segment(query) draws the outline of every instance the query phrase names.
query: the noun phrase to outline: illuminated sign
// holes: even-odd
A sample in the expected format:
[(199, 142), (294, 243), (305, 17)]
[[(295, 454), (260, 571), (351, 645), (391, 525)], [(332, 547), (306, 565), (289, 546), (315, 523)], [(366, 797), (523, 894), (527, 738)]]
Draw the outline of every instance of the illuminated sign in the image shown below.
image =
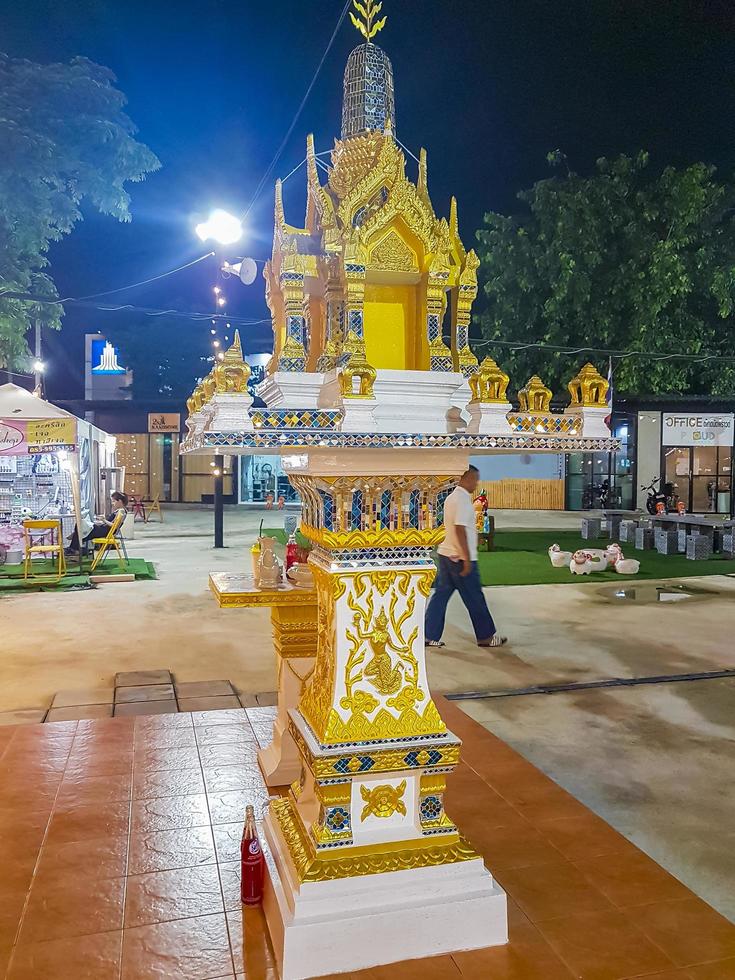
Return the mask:
[(734, 415), (727, 413), (703, 413), (699, 414), (677, 413), (663, 413), (662, 445), (667, 446), (733, 446), (735, 430), (733, 423)]
[(92, 367), (92, 373), (95, 375), (117, 375), (126, 373), (126, 369), (119, 364), (118, 357), (118, 351), (114, 346), (104, 339), (94, 339), (91, 345)]
[(148, 413), (148, 433), (180, 433), (180, 414), (176, 413)]

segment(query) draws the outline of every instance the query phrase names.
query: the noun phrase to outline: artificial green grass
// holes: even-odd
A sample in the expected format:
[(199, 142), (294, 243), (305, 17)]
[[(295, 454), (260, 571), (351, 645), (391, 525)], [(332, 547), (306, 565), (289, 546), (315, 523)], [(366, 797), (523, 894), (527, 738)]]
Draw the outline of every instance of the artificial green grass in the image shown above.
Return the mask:
[[(0, 566), (0, 593), (13, 593), (33, 591), (63, 591), (85, 587), (90, 587), (91, 559), (84, 558), (81, 571), (76, 560), (70, 560), (66, 575), (57, 583), (54, 579), (56, 564), (50, 560), (34, 560), (33, 564), (34, 576), (26, 580), (23, 576), (23, 564)], [(102, 562), (95, 570), (93, 574), (101, 576), (123, 574), (134, 574), (137, 580), (150, 580), (158, 578), (154, 566), (142, 558), (131, 558), (126, 565), (116, 559), (111, 558)]]
[[(573, 552), (584, 548), (605, 549), (609, 542), (605, 537), (594, 541), (583, 541), (577, 531), (547, 530), (496, 531), (494, 551), (478, 553), (478, 563), (482, 584), (487, 586), (553, 584), (581, 584), (592, 581), (599, 582), (638, 579), (657, 579), (735, 573), (735, 562), (717, 554), (708, 560), (690, 561), (683, 555), (661, 555), (654, 550), (639, 551), (629, 544), (623, 546), (625, 557), (638, 559), (642, 563), (637, 575), (620, 575), (612, 569), (583, 576), (573, 575), (568, 568), (553, 568), (548, 555), (548, 547), (557, 542), (563, 551)], [(280, 544), (286, 544), (286, 535), (282, 529), (268, 528), (263, 531), (264, 535), (275, 537)], [(297, 540), (302, 547), (309, 544), (297, 530)]]
[(604, 549), (609, 542), (606, 538), (590, 541), (583, 541), (577, 532), (545, 530), (496, 531), (494, 551), (487, 553), (482, 551), (477, 555), (482, 585), (581, 584), (590, 581), (598, 582), (637, 579), (655, 579), (735, 573), (735, 561), (716, 555), (707, 560), (692, 561), (681, 555), (662, 555), (654, 550), (637, 550), (631, 545), (622, 545), (625, 557), (638, 559), (641, 563), (638, 575), (620, 575), (611, 569), (603, 572), (594, 572), (587, 576), (573, 575), (568, 568), (553, 568), (548, 555), (548, 547), (557, 542), (563, 551), (573, 552), (585, 548)]

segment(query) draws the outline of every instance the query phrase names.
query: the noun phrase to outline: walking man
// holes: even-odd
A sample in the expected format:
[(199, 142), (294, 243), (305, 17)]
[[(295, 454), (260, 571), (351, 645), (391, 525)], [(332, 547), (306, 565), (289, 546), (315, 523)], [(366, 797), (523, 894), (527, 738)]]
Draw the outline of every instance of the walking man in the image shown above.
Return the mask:
[(476, 516), (473, 504), (473, 495), (479, 481), (479, 470), (470, 465), (456, 487), (446, 499), (444, 507), (445, 539), (438, 547), (438, 572), (434, 589), (427, 605), (425, 623), (426, 647), (444, 647), (441, 637), (444, 629), (447, 604), (456, 589), (459, 593), (471, 618), (478, 646), (483, 647), (500, 647), (508, 640), (497, 632), (482, 591), (477, 562), (477, 537)]

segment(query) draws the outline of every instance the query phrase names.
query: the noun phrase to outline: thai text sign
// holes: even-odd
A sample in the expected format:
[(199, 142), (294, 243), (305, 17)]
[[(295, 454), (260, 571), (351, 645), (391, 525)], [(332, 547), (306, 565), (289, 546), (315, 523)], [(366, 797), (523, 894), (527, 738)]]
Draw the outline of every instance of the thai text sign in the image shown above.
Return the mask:
[(149, 413), (148, 418), (148, 429), (149, 433), (179, 433), (180, 429), (180, 413)]
[(32, 420), (26, 421), (26, 438), (29, 454), (41, 454), (63, 449), (72, 450), (76, 448), (76, 420), (72, 418), (59, 418), (61, 419)]
[(663, 446), (733, 446), (735, 430), (733, 422), (734, 416), (728, 413), (663, 413), (662, 442)]

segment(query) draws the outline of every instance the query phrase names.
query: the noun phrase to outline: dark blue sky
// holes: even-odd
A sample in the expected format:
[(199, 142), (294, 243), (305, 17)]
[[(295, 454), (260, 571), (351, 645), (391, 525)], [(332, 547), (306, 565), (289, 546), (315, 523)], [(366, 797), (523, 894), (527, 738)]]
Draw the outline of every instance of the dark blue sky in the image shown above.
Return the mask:
[[(585, 170), (601, 155), (649, 149), (653, 166), (703, 159), (730, 170), (735, 163), (735, 20), (729, 0), (696, 3), (683, 0), (482, 0), (383, 0), (388, 22), (379, 39), (395, 65), (398, 137), (415, 152), (424, 144), (429, 154), (429, 187), (438, 213), (447, 213), (450, 193), (458, 196), (461, 232), (470, 245), (486, 210), (512, 211), (516, 193), (547, 173), (544, 154), (559, 146), (576, 169)], [(42, 61), (67, 60), (79, 53), (113, 69), (129, 101), (128, 110), (144, 140), (160, 158), (163, 169), (132, 189), (134, 222), (125, 226), (91, 214), (51, 255), (52, 271), (62, 294), (90, 294), (163, 272), (202, 253), (192, 231), (193, 215), (218, 205), (242, 211), (286, 130), (334, 26), (343, 0), (282, 1), (276, 4), (223, 0), (205, 3), (77, 0), (73, 3), (28, 0), (0, 12), (0, 46), (12, 56)], [(360, 38), (345, 22), (275, 174), (283, 176), (302, 160), (305, 133), (314, 131), (318, 151), (328, 149), (339, 130), (342, 73), (347, 55)], [(49, 378), (49, 392), (57, 397), (76, 394), (81, 376), (80, 333), (104, 325), (104, 315), (76, 312), (67, 316), (65, 332), (48, 343), (57, 367)], [(152, 288), (123, 294), (132, 303), (206, 309), (212, 271), (200, 268)], [(272, 189), (271, 180), (250, 216), (247, 250), (261, 259), (270, 252)], [(261, 278), (248, 290), (233, 283), (230, 309), (251, 316), (266, 315)], [(303, 213), (303, 181), (298, 173), (285, 187), (287, 218), (299, 224)], [(252, 350), (268, 347), (270, 330), (267, 326), (246, 330), (245, 346)]]

